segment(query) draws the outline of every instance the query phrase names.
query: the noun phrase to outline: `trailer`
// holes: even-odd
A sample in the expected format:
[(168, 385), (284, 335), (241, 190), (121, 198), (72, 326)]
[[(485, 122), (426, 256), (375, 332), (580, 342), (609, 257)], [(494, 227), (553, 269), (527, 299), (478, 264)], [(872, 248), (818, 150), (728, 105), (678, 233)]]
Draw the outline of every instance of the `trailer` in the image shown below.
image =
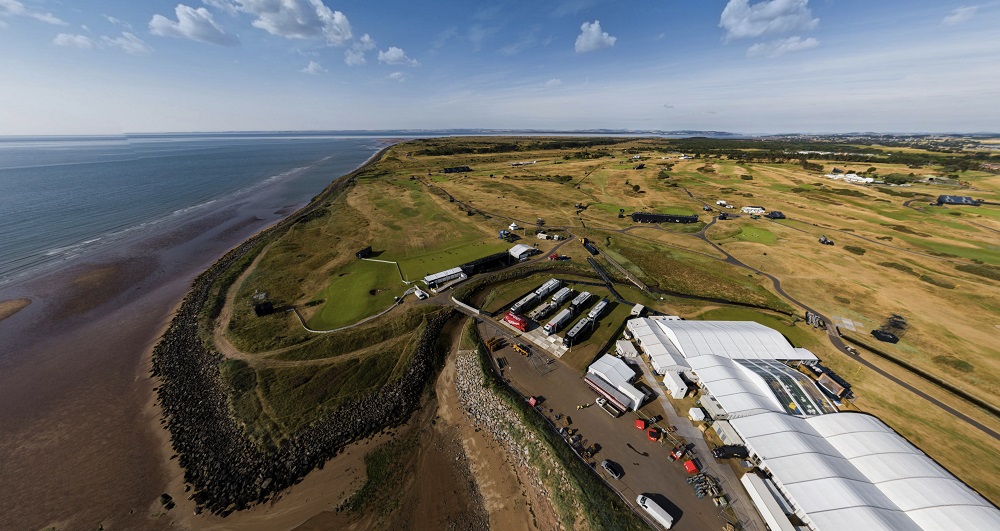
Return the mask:
[(519, 315), (525, 311), (531, 304), (535, 303), (538, 299), (538, 295), (535, 293), (531, 293), (520, 300), (513, 305), (510, 309), (509, 313)]
[(546, 302), (546, 303), (533, 310), (528, 314), (528, 318), (532, 320), (537, 322), (544, 318), (558, 308), (558, 305), (551, 302)]
[(504, 321), (511, 325), (515, 328), (523, 332), (526, 331), (527, 325), (527, 320), (524, 318), (514, 314), (508, 311), (504, 316)]
[(596, 321), (600, 316), (606, 308), (610, 302), (609, 300), (605, 298), (600, 301), (588, 314), (589, 318)]
[(570, 309), (576, 314), (587, 302), (590, 299), (591, 295), (588, 291), (582, 292), (573, 299), (570, 304)]
[(576, 323), (565, 335), (563, 339), (563, 345), (570, 348), (578, 336), (582, 335), (585, 330), (592, 322), (589, 318), (585, 317)]
[(561, 286), (561, 281), (553, 278), (547, 281), (534, 292), (538, 297), (544, 297), (549, 294), (553, 292)]
[(543, 327), (543, 332), (547, 335), (551, 335), (559, 330), (569, 322), (572, 317), (572, 313), (569, 309), (564, 309), (551, 320)]
[(611, 416), (617, 418), (621, 416), (623, 412), (618, 410), (616, 407), (603, 397), (599, 397), (595, 400), (597, 405)]
[(568, 299), (572, 296), (573, 292), (572, 288), (566, 287), (562, 287), (552, 298), (552, 302), (557, 305), (561, 305)]

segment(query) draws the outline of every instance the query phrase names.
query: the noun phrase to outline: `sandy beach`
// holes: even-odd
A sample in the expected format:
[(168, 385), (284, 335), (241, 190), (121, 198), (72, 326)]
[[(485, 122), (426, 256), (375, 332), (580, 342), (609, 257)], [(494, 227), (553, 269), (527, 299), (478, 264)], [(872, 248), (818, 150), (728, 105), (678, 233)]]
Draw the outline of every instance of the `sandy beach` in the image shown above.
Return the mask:
[(165, 432), (158, 429), (160, 415), (153, 405), (154, 382), (149, 376), (149, 354), (194, 278), (228, 250), (302, 205), (280, 204), (274, 191), (264, 190), (118, 245), (45, 275), (0, 288), (0, 400), (0, 453), (0, 482), (6, 489), (0, 500), (0, 529), (38, 529), (52, 526), (63, 529), (151, 529), (171, 527), (171, 517), (156, 517), (162, 510), (157, 497), (168, 490), (171, 473), (163, 457)]

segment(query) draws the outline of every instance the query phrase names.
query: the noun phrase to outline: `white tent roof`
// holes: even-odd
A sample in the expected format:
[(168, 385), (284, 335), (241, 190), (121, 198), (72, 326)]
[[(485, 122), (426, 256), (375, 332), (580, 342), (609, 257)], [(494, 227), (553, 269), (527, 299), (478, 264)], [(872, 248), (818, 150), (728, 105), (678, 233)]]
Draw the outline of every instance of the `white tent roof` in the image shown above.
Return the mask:
[(508, 251), (510, 255), (515, 258), (520, 258), (524, 254), (528, 252), (534, 251), (533, 247), (526, 244), (517, 244)]
[(598, 377), (629, 399), (632, 404), (626, 404), (634, 409), (638, 407), (644, 398), (644, 394), (629, 383), (636, 376), (636, 372), (626, 363), (621, 359), (605, 353), (588, 368), (588, 373)]
[(755, 322), (745, 321), (698, 321), (676, 320), (651, 320), (649, 326), (658, 328), (683, 356), (689, 360), (698, 356), (711, 355), (739, 359), (805, 360), (812, 361), (818, 359), (805, 349), (796, 349), (777, 331)]
[(784, 409), (769, 389), (767, 383), (758, 375), (744, 368), (730, 359), (717, 356), (701, 356), (688, 360), (699, 381), (719, 403), (730, 417), (738, 416), (766, 411), (784, 412)]
[(1000, 511), (876, 418), (858, 413), (841, 413), (817, 416), (803, 419), (780, 413), (765, 413), (729, 420), (744, 439), (749, 449), (762, 460), (762, 466), (771, 472), (776, 482), (820, 530), (845, 528), (898, 530), (965, 529), (1000, 529)]

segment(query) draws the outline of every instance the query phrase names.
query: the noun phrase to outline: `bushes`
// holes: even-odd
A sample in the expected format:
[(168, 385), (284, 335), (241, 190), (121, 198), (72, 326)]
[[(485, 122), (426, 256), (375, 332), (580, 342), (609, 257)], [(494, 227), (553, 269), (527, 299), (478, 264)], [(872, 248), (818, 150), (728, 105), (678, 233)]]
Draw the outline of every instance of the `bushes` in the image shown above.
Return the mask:
[(993, 280), (1000, 281), (1000, 267), (982, 264), (961, 264), (956, 266), (957, 270), (976, 275)]
[(863, 255), (866, 253), (866, 249), (860, 247), (848, 245), (843, 247), (844, 250), (857, 255)]

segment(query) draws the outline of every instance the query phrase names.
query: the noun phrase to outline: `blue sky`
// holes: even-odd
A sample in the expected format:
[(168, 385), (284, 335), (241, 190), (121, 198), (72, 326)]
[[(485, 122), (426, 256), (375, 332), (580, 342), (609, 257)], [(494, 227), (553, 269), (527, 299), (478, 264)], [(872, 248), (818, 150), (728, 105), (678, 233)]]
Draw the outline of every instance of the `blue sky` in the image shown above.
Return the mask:
[(750, 133), (878, 131), (893, 132), (1000, 132), (1000, 1), (850, 0), (559, 0), (503, 1), (482, 5), (460, 1), (214, 0), (153, 1), (99, 0), (0, 0), (0, 134), (74, 134), (173, 131), (461, 128), (594, 128), (723, 130)]

